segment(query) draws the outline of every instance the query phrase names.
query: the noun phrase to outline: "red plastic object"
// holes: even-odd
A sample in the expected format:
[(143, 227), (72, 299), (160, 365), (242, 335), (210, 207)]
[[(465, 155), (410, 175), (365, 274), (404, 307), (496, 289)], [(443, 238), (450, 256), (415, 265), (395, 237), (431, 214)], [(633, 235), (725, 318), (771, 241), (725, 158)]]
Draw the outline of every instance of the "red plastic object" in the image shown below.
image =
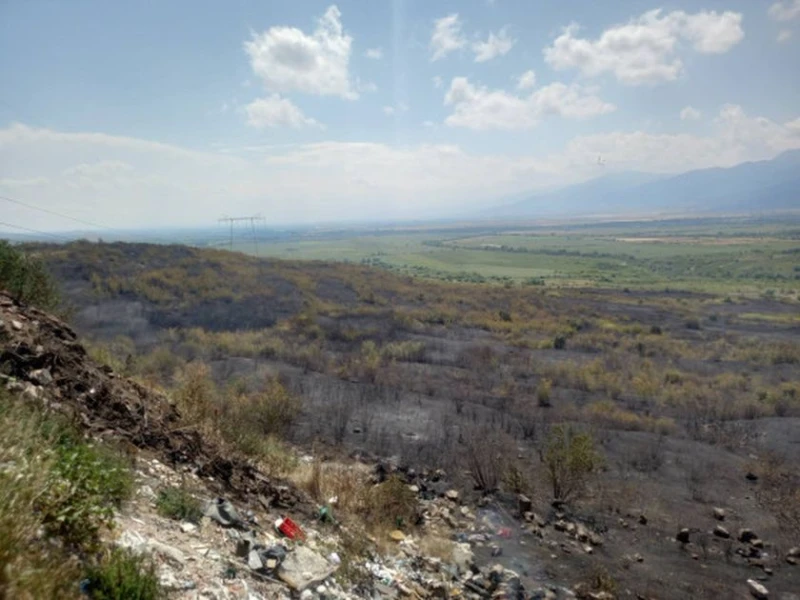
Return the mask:
[(498, 534), (500, 537), (505, 538), (507, 539), (511, 537), (512, 533), (511, 529), (506, 527), (499, 529)]
[(282, 521), (278, 528), (279, 531), (285, 536), (290, 539), (304, 539), (305, 535), (301, 528), (294, 522), (290, 518), (286, 517)]

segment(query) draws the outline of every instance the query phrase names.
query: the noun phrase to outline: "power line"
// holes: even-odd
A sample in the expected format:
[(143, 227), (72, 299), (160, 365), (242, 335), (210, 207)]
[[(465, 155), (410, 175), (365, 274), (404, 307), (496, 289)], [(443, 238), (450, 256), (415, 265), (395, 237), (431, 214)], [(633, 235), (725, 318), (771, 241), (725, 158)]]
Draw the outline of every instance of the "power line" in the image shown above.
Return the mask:
[(255, 223), (257, 221), (265, 222), (265, 218), (258, 215), (248, 217), (223, 217), (218, 220), (221, 223), (228, 222), (230, 226), (230, 236), (229, 247), (232, 252), (233, 246), (233, 240), (234, 222), (240, 222), (249, 221), (251, 225), (252, 230), (255, 255), (258, 256), (258, 241), (256, 232)]
[(66, 237), (46, 232), (44, 232), (12, 224), (0, 221), (0, 225), (41, 235), (52, 237), (58, 239), (64, 240), (71, 241), (71, 239)]
[[(4, 195), (0, 195), (0, 200), (4, 200), (27, 208), (69, 220), (95, 228), (105, 230), (119, 234), (126, 234), (125, 230), (116, 229), (90, 221), (70, 216), (53, 210), (40, 207)], [(175, 243), (175, 240), (147, 235), (138, 234), (130, 237), (158, 242), (167, 243)]]
[(41, 208), (7, 196), (0, 195), (0, 199), (10, 202), (35, 210), (70, 220), (93, 227), (102, 229), (113, 230), (112, 228), (78, 218), (72, 217), (49, 209)]

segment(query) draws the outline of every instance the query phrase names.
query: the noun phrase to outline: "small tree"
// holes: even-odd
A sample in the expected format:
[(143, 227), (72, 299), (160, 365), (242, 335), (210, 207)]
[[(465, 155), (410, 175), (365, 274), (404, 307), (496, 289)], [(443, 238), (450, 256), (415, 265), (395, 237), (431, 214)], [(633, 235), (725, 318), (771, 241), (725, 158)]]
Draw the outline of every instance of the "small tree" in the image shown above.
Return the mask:
[(6, 289), (17, 301), (27, 304), (31, 304), (45, 310), (53, 310), (59, 306), (59, 297), (56, 285), (44, 265), (38, 258), (24, 253), (6, 241), (0, 239), (0, 289)]
[(590, 434), (576, 431), (570, 427), (559, 425), (552, 429), (548, 438), (543, 458), (547, 471), (548, 478), (552, 486), (554, 499), (561, 501), (567, 501), (574, 498), (583, 491), (589, 474), (601, 465), (602, 459), (595, 448), (593, 439)]

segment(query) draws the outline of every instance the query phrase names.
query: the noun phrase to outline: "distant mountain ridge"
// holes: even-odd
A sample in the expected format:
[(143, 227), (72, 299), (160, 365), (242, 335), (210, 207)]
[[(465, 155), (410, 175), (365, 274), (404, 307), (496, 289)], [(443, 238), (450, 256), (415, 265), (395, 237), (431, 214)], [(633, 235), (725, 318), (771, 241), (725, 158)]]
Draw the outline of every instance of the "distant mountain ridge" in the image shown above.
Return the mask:
[(789, 150), (770, 160), (743, 163), (729, 168), (711, 168), (692, 171), (677, 175), (663, 175), (640, 172), (626, 172), (607, 175), (554, 191), (537, 194), (485, 212), (485, 216), (503, 218), (567, 215), (571, 216), (630, 213), (641, 214), (668, 211), (697, 212), (740, 211), (752, 212), (800, 208), (800, 150)]

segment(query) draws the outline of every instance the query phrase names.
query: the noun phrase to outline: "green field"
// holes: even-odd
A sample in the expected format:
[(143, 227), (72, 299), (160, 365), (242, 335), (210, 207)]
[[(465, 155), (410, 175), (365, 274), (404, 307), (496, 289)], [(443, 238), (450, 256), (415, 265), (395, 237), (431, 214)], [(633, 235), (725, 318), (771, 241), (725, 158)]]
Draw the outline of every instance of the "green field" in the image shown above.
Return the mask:
[[(258, 241), (258, 255), (294, 259), (330, 260), (369, 264), (404, 274), (437, 279), (551, 286), (592, 286), (645, 289), (681, 289), (719, 293), (794, 296), (800, 288), (800, 221), (795, 217), (786, 222), (737, 219), (623, 223), (600, 225), (481, 227), (477, 225), (457, 227), (362, 231), (305, 232), (287, 239)], [(255, 249), (252, 241), (243, 240), (233, 248), (253, 255)]]

